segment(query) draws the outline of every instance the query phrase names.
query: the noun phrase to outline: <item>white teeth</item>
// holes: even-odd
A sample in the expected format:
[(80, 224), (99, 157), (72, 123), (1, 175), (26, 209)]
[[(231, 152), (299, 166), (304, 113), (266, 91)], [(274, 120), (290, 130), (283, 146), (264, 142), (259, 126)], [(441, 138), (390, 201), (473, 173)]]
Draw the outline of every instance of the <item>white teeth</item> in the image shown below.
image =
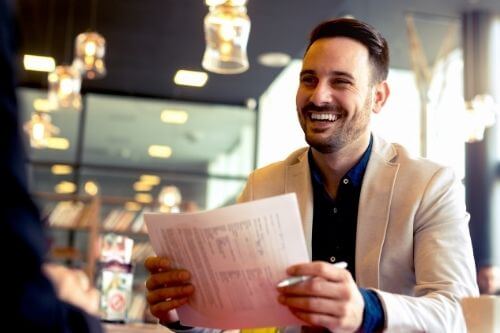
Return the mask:
[(311, 113), (310, 116), (312, 120), (325, 120), (333, 122), (338, 119), (338, 115), (329, 113)]

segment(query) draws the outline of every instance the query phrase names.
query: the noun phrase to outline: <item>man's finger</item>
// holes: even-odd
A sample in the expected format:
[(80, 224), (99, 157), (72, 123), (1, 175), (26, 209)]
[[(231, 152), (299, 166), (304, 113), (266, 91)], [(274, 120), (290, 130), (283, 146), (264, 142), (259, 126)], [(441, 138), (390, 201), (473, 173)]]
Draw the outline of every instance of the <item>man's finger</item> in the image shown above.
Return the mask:
[(283, 295), (288, 297), (293, 296), (302, 296), (319, 297), (326, 298), (335, 299), (339, 300), (348, 298), (350, 296), (349, 289), (346, 283), (340, 283), (336, 282), (328, 281), (322, 278), (315, 278), (291, 286), (280, 288), (278, 288), (278, 292)]
[(335, 316), (339, 317), (345, 315), (345, 307), (343, 302), (339, 302), (330, 299), (317, 297), (286, 297), (280, 296), (278, 299), (280, 303), (288, 307), (293, 311), (311, 312), (314, 313)]
[(178, 270), (171, 270), (167, 272), (163, 273), (159, 273), (153, 274), (147, 279), (146, 284), (147, 289), (151, 291), (160, 288), (167, 286), (174, 286), (183, 284), (189, 281), (191, 276), (188, 270), (180, 269)]
[(171, 262), (169, 258), (163, 257), (147, 257), (144, 262), (144, 265), (147, 270), (152, 274), (166, 271), (170, 269), (171, 269)]
[(146, 296), (148, 304), (152, 305), (168, 300), (176, 298), (185, 298), (190, 296), (194, 291), (193, 285), (189, 284), (187, 285), (165, 288), (158, 289), (147, 293)]
[(188, 298), (182, 298), (178, 299), (174, 299), (167, 301), (166, 301), (150, 306), (150, 312), (156, 317), (161, 319), (162, 318), (169, 318), (169, 311), (170, 311), (183, 305), (187, 303), (188, 302)]
[(292, 311), (293, 314), (303, 321), (313, 326), (321, 327), (323, 329), (327, 328), (331, 330), (340, 327), (341, 322), (341, 318), (322, 314), (308, 312), (298, 311)]

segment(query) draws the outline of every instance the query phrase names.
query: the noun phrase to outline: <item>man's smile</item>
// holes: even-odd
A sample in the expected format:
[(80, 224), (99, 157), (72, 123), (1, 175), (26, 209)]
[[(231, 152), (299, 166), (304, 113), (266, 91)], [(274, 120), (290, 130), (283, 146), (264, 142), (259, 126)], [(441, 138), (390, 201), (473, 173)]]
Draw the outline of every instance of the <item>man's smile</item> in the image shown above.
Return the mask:
[(339, 119), (341, 115), (337, 113), (323, 112), (308, 112), (308, 116), (310, 120), (317, 121), (323, 121), (334, 122), (338, 119)]

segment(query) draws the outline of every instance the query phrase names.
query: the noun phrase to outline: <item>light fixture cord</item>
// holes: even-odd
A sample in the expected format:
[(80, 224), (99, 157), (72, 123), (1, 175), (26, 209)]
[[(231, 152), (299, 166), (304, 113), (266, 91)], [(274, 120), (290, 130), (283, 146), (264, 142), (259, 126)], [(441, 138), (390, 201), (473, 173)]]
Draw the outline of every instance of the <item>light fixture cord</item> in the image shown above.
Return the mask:
[(71, 42), (73, 23), (74, 25), (74, 10), (75, 4), (74, 0), (70, 0), (69, 5), (67, 23), (66, 33), (65, 50), (64, 59), (67, 63), (69, 65), (70, 63), (70, 59), (69, 61), (70, 56), (71, 48), (72, 43)]
[(90, 28), (92, 31), (96, 31), (97, 15), (97, 0), (92, 0), (91, 3)]
[(48, 17), (48, 21), (46, 35), (45, 51), (45, 55), (50, 55), (52, 46), (52, 42), (54, 30), (54, 24), (55, 0), (50, 0), (49, 3), (48, 9), (49, 9)]
[[(55, 0), (51, 0), (49, 1), (48, 12), (48, 18), (46, 34), (45, 49), (45, 56), (53, 56), (52, 46), (52, 42), (54, 34), (54, 30), (55, 10), (56, 10), (55, 5)], [(41, 79), (41, 86), (47, 85), (47, 78), (48, 77), (44, 76)]]

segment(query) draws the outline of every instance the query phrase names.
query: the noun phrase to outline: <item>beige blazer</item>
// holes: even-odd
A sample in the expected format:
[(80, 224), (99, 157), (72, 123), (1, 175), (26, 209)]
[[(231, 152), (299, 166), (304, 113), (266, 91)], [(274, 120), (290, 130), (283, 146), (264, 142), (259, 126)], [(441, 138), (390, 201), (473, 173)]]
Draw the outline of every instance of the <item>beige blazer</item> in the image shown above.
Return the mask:
[[(463, 188), (451, 169), (444, 167), (425, 159), (411, 157), (405, 149), (396, 144), (390, 144), (374, 135), (373, 150), (366, 169), (361, 191), (357, 225), (356, 254), (356, 280), (358, 285), (376, 291), (384, 306), (387, 332), (424, 332), (449, 333), (466, 332), (465, 325), (459, 301), (462, 296), (478, 295), (475, 268), (468, 225), (469, 216), (465, 208)], [(238, 200), (247, 201), (292, 192), (296, 193), (309, 252), (311, 247), (313, 204), (312, 189), (306, 147), (294, 152), (286, 159), (257, 170), (250, 175), (247, 184)]]

